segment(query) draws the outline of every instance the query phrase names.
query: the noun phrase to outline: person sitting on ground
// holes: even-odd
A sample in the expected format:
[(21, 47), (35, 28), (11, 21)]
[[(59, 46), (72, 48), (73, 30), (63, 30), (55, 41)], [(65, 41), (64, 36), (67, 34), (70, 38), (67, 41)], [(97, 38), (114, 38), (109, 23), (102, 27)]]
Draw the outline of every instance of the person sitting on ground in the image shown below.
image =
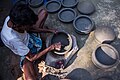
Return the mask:
[(4, 44), (15, 53), (15, 54), (20, 56), (21, 58), (21, 60), (20, 65), (25, 76), (25, 80), (36, 80), (37, 78), (37, 76), (35, 72), (34, 65), (33, 63), (43, 55), (44, 55), (49, 51), (56, 49), (60, 49), (61, 47), (61, 43), (56, 43), (51, 45), (47, 48), (42, 51), (40, 51), (40, 50), (42, 46), (42, 41), (39, 35), (34, 33), (47, 32), (51, 32), (56, 33), (56, 31), (54, 30), (42, 29), (44, 25), (44, 23), (47, 17), (47, 12), (43, 9), (40, 10), (37, 16), (28, 5), (22, 2), (18, 1), (13, 7), (10, 11), (10, 12), (6, 19), (5, 20), (1, 33), (1, 38)]

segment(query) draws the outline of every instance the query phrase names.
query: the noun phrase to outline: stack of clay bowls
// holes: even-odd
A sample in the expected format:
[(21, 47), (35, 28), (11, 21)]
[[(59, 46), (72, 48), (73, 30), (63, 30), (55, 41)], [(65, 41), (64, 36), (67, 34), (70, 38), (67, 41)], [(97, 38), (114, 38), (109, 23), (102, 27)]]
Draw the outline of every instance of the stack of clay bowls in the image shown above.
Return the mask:
[(92, 56), (92, 60), (93, 62), (98, 68), (105, 69), (111, 68), (117, 65), (119, 61), (119, 54), (117, 50), (112, 46), (109, 44), (108, 43), (112, 42), (115, 38), (116, 37), (115, 34), (114, 30), (112, 28), (108, 27), (98, 27), (97, 29), (96, 27), (95, 34), (95, 39), (100, 42), (101, 42), (101, 44), (97, 46), (97, 48), (93, 51)]

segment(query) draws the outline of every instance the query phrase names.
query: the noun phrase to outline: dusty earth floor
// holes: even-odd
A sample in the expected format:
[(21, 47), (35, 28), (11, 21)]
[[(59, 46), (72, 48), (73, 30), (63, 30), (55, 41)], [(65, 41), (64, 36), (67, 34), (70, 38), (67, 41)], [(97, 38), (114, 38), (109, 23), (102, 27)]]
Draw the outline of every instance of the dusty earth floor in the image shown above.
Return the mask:
[[(63, 74), (65, 75), (69, 75), (71, 74), (70, 78), (79, 77), (81, 78), (77, 80), (96, 80), (101, 77), (106, 77), (106, 76), (111, 78), (114, 80), (120, 80), (120, 64), (112, 68), (103, 70), (98, 68), (92, 63), (91, 59), (91, 55), (96, 46), (100, 44), (102, 44), (95, 40), (94, 34), (94, 30), (88, 35), (81, 35), (75, 32), (75, 31), (73, 28), (73, 27), (72, 23), (64, 23), (58, 20), (57, 13), (49, 14), (47, 20), (45, 24), (50, 29), (54, 29), (63, 30), (67, 32), (76, 36), (79, 49), (76, 55), (75, 55), (71, 61), (69, 66), (62, 71), (67, 73)], [(118, 51), (120, 54), (120, 47), (119, 49), (120, 43), (120, 13), (120, 1), (118, 0), (89, 0), (93, 2), (96, 8), (96, 10), (94, 14), (90, 15), (89, 16), (93, 19), (95, 23), (95, 27), (105, 26), (110, 27), (112, 27), (116, 33), (117, 38), (111, 43)], [(4, 46), (2, 47), (0, 47), (0, 80), (15, 80), (22, 76), (22, 72), (20, 71), (19, 64), (19, 56), (14, 55), (9, 49)], [(0, 25), (2, 25), (5, 18), (7, 16), (12, 4), (11, 4), (10, 0), (4, 0), (0, 1)], [(33, 8), (33, 10), (37, 13), (40, 8), (43, 8), (41, 7), (39, 8)], [(79, 71), (78, 73), (74, 74), (70, 73), (73, 71)], [(78, 9), (74, 8), (78, 14), (78, 15), (82, 15), (76, 10)], [(84, 0), (80, 0), (78, 1), (82, 1)], [(73, 79), (76, 80), (78, 79)]]

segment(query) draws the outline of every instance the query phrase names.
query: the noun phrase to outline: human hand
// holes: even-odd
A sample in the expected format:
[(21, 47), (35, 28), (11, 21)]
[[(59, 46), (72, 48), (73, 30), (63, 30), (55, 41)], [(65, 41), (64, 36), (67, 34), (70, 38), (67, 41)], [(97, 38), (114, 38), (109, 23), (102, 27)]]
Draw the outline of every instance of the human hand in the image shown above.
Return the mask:
[(59, 32), (57, 29), (52, 30), (53, 33), (56, 34)]
[(60, 51), (61, 47), (61, 43), (59, 42), (54, 44), (53, 44), (50, 46), (52, 51), (53, 50), (55, 50), (53, 49)]

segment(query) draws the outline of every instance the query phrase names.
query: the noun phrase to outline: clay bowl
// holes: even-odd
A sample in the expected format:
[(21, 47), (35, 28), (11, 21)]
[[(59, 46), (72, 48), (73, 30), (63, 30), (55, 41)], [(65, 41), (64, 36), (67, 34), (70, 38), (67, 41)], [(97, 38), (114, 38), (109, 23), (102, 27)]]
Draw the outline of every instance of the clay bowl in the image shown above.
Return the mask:
[(66, 54), (68, 52), (68, 50), (69, 52), (72, 47), (72, 37), (70, 36), (71, 35), (63, 31), (58, 32), (57, 34), (53, 34), (49, 40), (48, 46), (49, 45), (56, 43), (61, 42), (62, 46), (60, 51), (55, 50), (53, 51), (55, 54), (62, 55)]
[(51, 13), (59, 11), (61, 7), (61, 3), (59, 1), (55, 0), (50, 0), (52, 1), (48, 1), (45, 6), (46, 10)]
[(65, 7), (71, 8), (69, 7), (74, 7), (78, 4), (78, 0), (61, 0), (61, 4)]
[(72, 22), (75, 18), (77, 14), (76, 14), (75, 10), (74, 10), (70, 8), (65, 8), (61, 10), (60, 10), (58, 14), (58, 17), (60, 21), (65, 22)]
[(102, 44), (98, 46), (95, 50), (94, 52), (93, 50), (92, 56), (92, 60), (93, 62), (98, 68), (105, 69), (113, 67), (117, 65), (119, 61), (119, 55), (116, 49), (110, 45), (108, 44)]
[(97, 27), (95, 31), (95, 37), (99, 42), (104, 43), (102, 42), (107, 43), (108, 43), (112, 42), (115, 38), (116, 37), (115, 33), (113, 29), (109, 27), (103, 27), (105, 26), (101, 27)]
[(41, 6), (43, 2), (43, 0), (29, 0), (28, 2), (31, 7), (36, 8)]
[(82, 1), (84, 2), (80, 2), (77, 6), (78, 11), (82, 14), (84, 14), (88, 15), (93, 13), (94, 11), (95, 13), (95, 7), (93, 3), (89, 1)]
[(87, 34), (91, 32), (94, 26), (94, 24), (93, 20), (89, 17), (84, 15), (80, 15), (82, 16), (79, 16), (76, 18), (75, 19), (73, 22), (73, 25), (76, 32), (82, 34)]

